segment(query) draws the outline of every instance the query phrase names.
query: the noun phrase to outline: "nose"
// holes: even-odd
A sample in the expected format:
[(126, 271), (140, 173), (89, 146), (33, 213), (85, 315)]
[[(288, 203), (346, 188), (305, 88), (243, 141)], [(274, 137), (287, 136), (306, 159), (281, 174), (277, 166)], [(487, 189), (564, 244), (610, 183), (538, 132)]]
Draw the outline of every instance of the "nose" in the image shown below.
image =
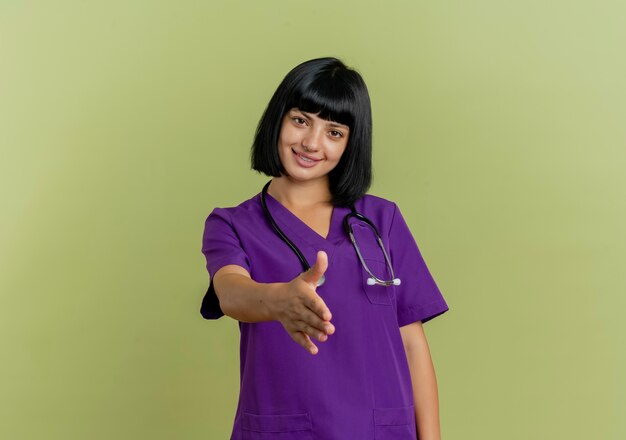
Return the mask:
[(319, 150), (321, 140), (320, 138), (322, 134), (323, 134), (321, 130), (316, 130), (312, 129), (303, 137), (302, 142), (302, 146), (308, 151), (312, 151), (314, 152)]

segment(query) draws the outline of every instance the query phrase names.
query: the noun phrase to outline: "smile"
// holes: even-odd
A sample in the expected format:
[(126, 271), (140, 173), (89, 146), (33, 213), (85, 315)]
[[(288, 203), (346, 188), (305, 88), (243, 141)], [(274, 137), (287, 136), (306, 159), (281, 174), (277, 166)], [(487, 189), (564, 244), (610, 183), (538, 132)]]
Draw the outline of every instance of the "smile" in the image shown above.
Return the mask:
[(292, 151), (299, 165), (300, 165), (307, 168), (314, 166), (319, 162), (322, 160), (320, 159), (316, 160), (302, 155), (296, 152), (292, 149)]

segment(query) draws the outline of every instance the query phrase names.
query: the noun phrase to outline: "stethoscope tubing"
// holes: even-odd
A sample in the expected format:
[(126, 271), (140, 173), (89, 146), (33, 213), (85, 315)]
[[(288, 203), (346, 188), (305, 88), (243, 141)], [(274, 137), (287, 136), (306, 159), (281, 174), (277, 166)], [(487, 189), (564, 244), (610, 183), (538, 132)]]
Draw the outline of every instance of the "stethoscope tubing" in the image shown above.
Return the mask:
[[(367, 281), (368, 286), (376, 284), (385, 286), (400, 285), (400, 279), (396, 278), (388, 255), (386, 251), (378, 230), (371, 220), (356, 211), (354, 205), (350, 205), (351, 212), (346, 215), (343, 220), (343, 226), (345, 231), (349, 237), (360, 261), (365, 270), (370, 276)], [(363, 258), (355, 239), (351, 224), (348, 221), (353, 217), (366, 223), (372, 228), (376, 235), (377, 242), (383, 253), (391, 274), (392, 280), (383, 280), (375, 276), (368, 267)], [(310, 265), (300, 250), (284, 233), (276, 223), (268, 209), (265, 197), (268, 188), (271, 182), (271, 180), (264, 185), (260, 198), (263, 211), (266, 218), (276, 233), (291, 249), (297, 256), (301, 263), (304, 273), (310, 269)], [(320, 286), (323, 285), (326, 277), (322, 276), (316, 285)]]

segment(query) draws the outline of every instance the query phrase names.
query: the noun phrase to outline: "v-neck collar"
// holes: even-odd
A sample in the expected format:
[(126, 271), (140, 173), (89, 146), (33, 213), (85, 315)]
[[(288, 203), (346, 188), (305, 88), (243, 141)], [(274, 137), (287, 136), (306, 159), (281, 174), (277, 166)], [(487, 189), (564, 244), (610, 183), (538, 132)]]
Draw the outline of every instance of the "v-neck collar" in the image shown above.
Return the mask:
[(344, 217), (350, 209), (338, 206), (333, 206), (328, 234), (326, 238), (323, 237), (314, 230), (276, 199), (266, 192), (266, 201), (268, 209), (274, 219), (288, 236), (287, 230), (291, 231), (316, 249), (325, 250), (330, 250), (339, 242), (344, 239), (344, 235), (342, 224)]

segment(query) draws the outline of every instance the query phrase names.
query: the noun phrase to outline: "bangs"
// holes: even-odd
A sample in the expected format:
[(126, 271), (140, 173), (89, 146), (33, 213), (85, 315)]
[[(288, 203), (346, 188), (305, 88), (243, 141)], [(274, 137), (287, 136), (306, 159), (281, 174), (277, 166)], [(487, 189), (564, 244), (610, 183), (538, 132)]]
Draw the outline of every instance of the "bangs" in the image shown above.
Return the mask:
[(320, 118), (346, 125), (353, 129), (356, 118), (354, 112), (356, 105), (354, 96), (351, 90), (341, 83), (338, 77), (334, 76), (328, 80), (319, 78), (317, 80), (302, 87), (297, 87), (287, 101), (286, 111), (295, 107), (302, 111), (315, 114), (319, 114)]

